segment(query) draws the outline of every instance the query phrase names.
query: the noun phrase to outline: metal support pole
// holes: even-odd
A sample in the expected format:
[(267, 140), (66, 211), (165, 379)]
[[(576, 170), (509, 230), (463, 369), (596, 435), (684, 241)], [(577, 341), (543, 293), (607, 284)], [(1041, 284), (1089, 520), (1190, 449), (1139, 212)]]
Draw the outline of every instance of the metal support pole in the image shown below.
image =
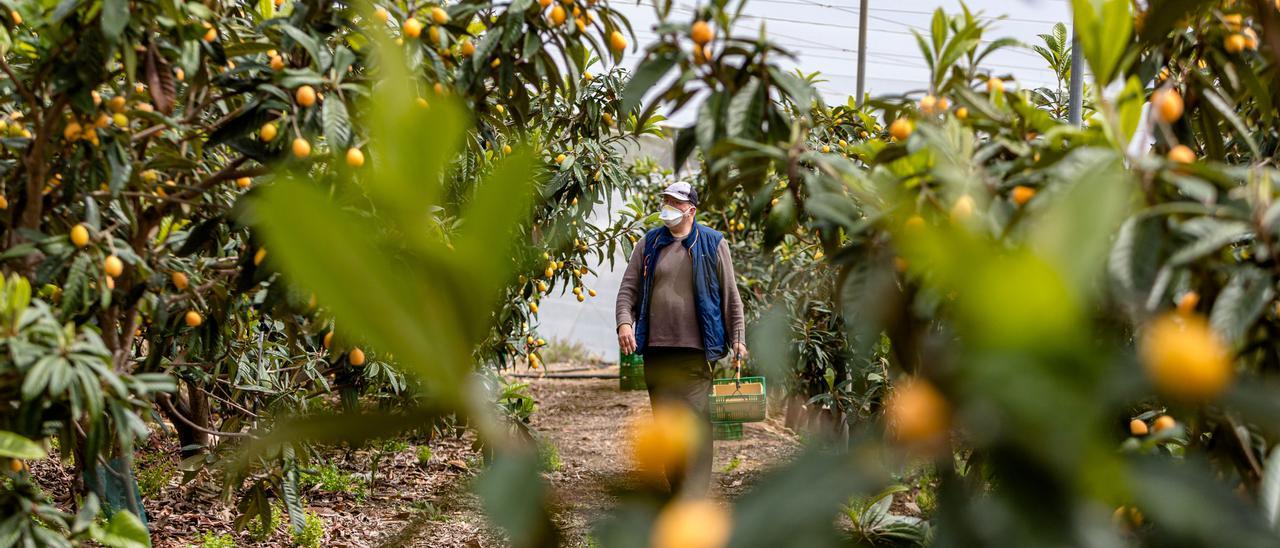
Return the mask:
[(1081, 52), (1078, 36), (1073, 27), (1072, 48), (1072, 59), (1069, 89), (1069, 123), (1078, 126), (1082, 126), (1083, 78), (1085, 69), (1083, 56)]
[(856, 103), (858, 107), (862, 106), (864, 100), (866, 59), (868, 15), (868, 0), (861, 0), (859, 13), (860, 19), (859, 25), (857, 82), (856, 86), (857, 90)]

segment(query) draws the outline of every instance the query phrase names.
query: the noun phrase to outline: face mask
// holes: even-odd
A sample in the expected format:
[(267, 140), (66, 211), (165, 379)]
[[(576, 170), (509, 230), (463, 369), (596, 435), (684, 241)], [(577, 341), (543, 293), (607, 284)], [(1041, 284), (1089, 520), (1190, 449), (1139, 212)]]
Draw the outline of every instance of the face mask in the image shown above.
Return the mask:
[(684, 215), (684, 212), (670, 205), (664, 205), (659, 212), (659, 219), (663, 221), (668, 228), (672, 228), (679, 225), (683, 219)]

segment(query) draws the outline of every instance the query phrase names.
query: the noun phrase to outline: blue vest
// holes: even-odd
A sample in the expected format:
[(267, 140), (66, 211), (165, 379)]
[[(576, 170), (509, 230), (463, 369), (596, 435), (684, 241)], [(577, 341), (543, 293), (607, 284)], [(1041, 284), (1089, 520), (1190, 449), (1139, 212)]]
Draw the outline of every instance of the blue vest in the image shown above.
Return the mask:
[[(707, 361), (716, 361), (726, 356), (729, 352), (721, 303), (720, 269), (718, 251), (723, 235), (717, 231), (699, 224), (695, 221), (691, 233), (681, 242), (687, 253), (691, 253), (694, 285), (695, 308)], [(649, 307), (657, 258), (661, 250), (676, 241), (669, 229), (663, 226), (651, 230), (645, 234), (643, 251), (642, 292), (636, 321), (635, 334), (638, 352), (643, 354), (647, 346)]]

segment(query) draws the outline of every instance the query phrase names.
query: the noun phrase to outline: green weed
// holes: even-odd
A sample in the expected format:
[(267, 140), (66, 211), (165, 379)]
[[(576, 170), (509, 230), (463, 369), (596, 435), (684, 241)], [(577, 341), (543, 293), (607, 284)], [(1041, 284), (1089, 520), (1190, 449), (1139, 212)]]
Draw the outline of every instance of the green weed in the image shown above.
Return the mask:
[(738, 456), (734, 456), (726, 465), (721, 471), (726, 474), (730, 473), (734, 471), (739, 468), (743, 464)]
[(559, 471), (563, 464), (556, 445), (550, 440), (546, 438), (539, 438), (538, 443), (538, 448), (540, 464), (543, 471), (550, 472)]
[(309, 510), (305, 511), (303, 528), (299, 531), (293, 531), (291, 536), (294, 546), (305, 548), (316, 548), (320, 547), (325, 534), (325, 524), (322, 518)]
[(230, 534), (219, 534), (209, 531), (207, 531), (199, 537), (199, 548), (235, 548), (235, 543), (234, 536)]

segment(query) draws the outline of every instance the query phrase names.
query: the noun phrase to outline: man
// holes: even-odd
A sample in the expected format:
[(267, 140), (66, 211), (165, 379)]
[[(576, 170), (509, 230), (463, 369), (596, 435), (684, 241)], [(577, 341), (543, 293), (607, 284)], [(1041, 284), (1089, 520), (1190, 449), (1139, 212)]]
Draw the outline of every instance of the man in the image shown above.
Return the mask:
[(688, 182), (676, 182), (663, 191), (663, 205), (659, 216), (665, 225), (648, 231), (635, 247), (622, 280), (616, 304), (616, 317), (619, 345), (624, 353), (640, 352), (645, 358), (645, 378), (652, 405), (685, 405), (700, 417), (701, 439), (691, 464), (664, 470), (672, 490), (702, 495), (709, 486), (712, 464), (712, 444), (708, 409), (714, 362), (732, 353), (745, 359), (744, 315), (728, 244), (721, 233), (695, 222), (699, 195)]

